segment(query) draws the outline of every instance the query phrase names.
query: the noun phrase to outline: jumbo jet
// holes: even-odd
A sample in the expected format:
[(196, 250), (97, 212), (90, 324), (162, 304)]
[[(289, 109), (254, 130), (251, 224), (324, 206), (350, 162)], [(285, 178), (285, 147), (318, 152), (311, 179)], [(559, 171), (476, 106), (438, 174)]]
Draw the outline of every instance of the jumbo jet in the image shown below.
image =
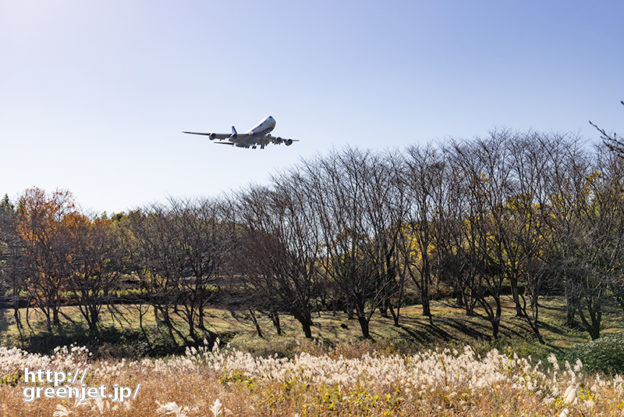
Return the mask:
[(239, 134), (232, 125), (232, 134), (191, 132), (185, 131), (182, 133), (208, 136), (210, 140), (220, 140), (214, 143), (234, 146), (244, 148), (250, 148), (255, 149), (259, 146), (262, 150), (268, 143), (279, 144), (283, 143), (289, 147), (295, 140), (272, 136), (270, 133), (276, 126), (276, 121), (272, 116), (268, 116), (248, 132)]

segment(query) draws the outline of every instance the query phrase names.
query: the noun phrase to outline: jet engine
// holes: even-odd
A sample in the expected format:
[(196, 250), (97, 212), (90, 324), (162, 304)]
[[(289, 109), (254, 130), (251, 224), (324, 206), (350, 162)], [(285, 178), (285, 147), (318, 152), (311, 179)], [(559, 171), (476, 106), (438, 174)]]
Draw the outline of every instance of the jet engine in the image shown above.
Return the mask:
[(275, 143), (277, 144), (281, 144), (283, 141), (284, 140), (280, 137), (276, 137), (275, 139)]
[(216, 134), (214, 133), (210, 133), (209, 135), (209, 139), (212, 140), (214, 140), (216, 136)]
[(292, 139), (286, 139), (284, 142), (286, 146), (288, 146), (292, 145), (293, 141)]

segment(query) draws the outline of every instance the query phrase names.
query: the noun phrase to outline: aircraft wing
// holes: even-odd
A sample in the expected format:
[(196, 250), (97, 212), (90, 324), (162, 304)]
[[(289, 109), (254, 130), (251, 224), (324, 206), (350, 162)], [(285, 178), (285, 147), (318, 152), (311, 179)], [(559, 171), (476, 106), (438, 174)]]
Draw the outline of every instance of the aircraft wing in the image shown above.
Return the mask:
[(182, 133), (189, 134), (199, 135), (208, 136), (212, 140), (216, 139), (221, 140), (231, 137), (231, 134), (217, 133), (209, 133), (195, 132), (185, 131)]
[(246, 148), (259, 146), (262, 148), (269, 144), (284, 144), (289, 147), (294, 142), (299, 141), (293, 139), (278, 137), (270, 135), (256, 135), (248, 133), (237, 134), (234, 129), (232, 134), (218, 133), (211, 133), (197, 132), (183, 131), (183, 133), (208, 136), (210, 140), (219, 140), (214, 143)]

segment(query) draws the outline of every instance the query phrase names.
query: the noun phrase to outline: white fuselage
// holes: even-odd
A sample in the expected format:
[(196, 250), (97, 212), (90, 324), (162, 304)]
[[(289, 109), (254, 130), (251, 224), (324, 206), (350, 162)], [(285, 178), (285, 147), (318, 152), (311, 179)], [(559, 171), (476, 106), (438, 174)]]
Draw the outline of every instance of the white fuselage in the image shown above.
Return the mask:
[(263, 136), (268, 134), (275, 128), (276, 122), (272, 116), (269, 116), (263, 120), (257, 125), (251, 129), (248, 133), (255, 136)]

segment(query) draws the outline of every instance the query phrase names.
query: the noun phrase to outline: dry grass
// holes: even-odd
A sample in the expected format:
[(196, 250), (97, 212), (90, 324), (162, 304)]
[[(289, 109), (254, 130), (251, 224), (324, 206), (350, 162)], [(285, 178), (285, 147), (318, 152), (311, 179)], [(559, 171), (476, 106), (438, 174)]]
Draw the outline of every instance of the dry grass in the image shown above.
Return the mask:
[[(31, 355), (17, 350), (0, 349), (0, 369), (4, 378), (0, 388), (0, 408), (2, 415), (23, 416), (205, 416), (487, 416), (499, 415), (562, 416), (591, 415), (624, 416), (624, 380), (621, 376), (609, 377), (585, 374), (579, 364), (559, 366), (552, 357), (549, 366), (536, 365), (514, 355), (492, 351), (482, 358), (469, 348), (462, 351), (427, 351), (414, 355), (370, 353), (370, 345), (355, 344), (334, 349), (321, 354), (302, 353), (291, 359), (263, 358), (239, 351), (209, 352), (202, 349), (166, 360), (120, 361), (90, 360), (83, 350), (60, 351), (54, 356)], [(89, 369), (85, 382), (89, 386), (117, 384), (134, 388), (139, 382), (142, 386), (136, 399), (123, 402), (87, 400), (79, 403), (73, 400), (45, 399), (24, 402), (23, 389), (34, 385), (23, 381), (24, 367), (31, 369)]]

